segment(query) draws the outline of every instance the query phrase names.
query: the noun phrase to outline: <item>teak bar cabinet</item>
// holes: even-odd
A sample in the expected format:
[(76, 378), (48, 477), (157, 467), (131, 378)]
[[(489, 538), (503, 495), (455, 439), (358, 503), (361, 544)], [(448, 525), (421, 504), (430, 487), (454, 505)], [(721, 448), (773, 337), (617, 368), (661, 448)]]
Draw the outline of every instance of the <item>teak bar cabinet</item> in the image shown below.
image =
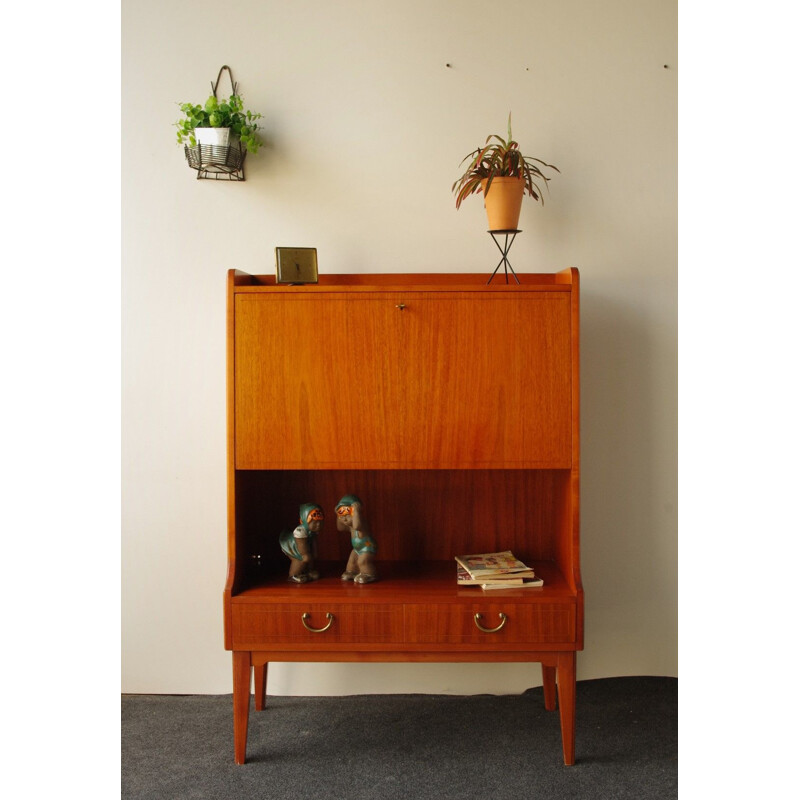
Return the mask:
[[(224, 596), (225, 647), (233, 653), (234, 761), (245, 763), (251, 680), (254, 672), (256, 710), (265, 708), (268, 662), (541, 662), (546, 709), (559, 708), (565, 764), (574, 764), (576, 652), (583, 647), (584, 600), (579, 565), (579, 277), (574, 267), (554, 274), (519, 274), (520, 284), (487, 285), (481, 274), (324, 275), (313, 285), (276, 285), (274, 277), (228, 272), (227, 361), (228, 447), (228, 568)], [(543, 587), (486, 591), (457, 585), (455, 555), (510, 550), (543, 577)], [(340, 579), (351, 548), (348, 534), (337, 532), (334, 509), (340, 497), (353, 493), (362, 498), (378, 547), (379, 582), (360, 585)], [(288, 582), (289, 561), (279, 548), (279, 531), (297, 526), (299, 505), (307, 501), (322, 505), (326, 519), (318, 540), (320, 579), (302, 585)]]

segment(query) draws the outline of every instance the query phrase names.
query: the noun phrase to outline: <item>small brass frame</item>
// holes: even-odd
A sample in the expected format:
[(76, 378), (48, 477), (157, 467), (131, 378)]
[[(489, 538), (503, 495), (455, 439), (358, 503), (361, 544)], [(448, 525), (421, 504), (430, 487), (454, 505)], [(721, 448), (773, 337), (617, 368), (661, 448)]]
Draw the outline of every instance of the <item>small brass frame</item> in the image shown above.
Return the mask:
[(317, 252), (316, 248), (296, 248), (276, 247), (276, 283), (281, 284), (299, 285), (304, 284), (314, 284), (318, 282), (318, 275)]

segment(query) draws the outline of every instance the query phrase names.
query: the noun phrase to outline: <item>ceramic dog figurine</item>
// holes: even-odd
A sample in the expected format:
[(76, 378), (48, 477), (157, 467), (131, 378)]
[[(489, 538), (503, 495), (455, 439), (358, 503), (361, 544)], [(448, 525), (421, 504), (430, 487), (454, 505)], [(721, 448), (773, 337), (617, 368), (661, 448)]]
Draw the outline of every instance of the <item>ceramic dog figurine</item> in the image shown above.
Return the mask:
[(358, 584), (364, 584), (376, 581), (378, 577), (375, 565), (375, 556), (377, 552), (377, 545), (372, 535), (364, 513), (363, 504), (356, 495), (345, 495), (336, 506), (336, 522), (338, 530), (349, 532), (352, 548), (342, 580), (353, 581)]
[(307, 503), (300, 506), (300, 524), (292, 531), (286, 530), (282, 531), (279, 538), (281, 549), (290, 559), (289, 580), (296, 583), (305, 583), (319, 578), (319, 573), (316, 569), (315, 564), (317, 553), (317, 536), (322, 530), (324, 522), (324, 515), (322, 509), (318, 504)]

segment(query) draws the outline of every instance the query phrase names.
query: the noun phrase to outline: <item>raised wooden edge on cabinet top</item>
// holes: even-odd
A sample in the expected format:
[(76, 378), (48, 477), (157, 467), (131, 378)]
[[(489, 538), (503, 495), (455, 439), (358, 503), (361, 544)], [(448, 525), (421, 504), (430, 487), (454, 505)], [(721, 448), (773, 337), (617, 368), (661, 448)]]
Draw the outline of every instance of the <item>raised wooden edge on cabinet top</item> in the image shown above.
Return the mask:
[(535, 289), (539, 291), (570, 291), (572, 284), (577, 282), (577, 268), (569, 268), (556, 273), (516, 273), (521, 284), (498, 282), (486, 283), (487, 273), (381, 273), (359, 274), (321, 274), (317, 284), (294, 285), (276, 284), (275, 276), (249, 274), (239, 270), (229, 270), (229, 279), (236, 292), (262, 292), (266, 291), (293, 292), (369, 291), (415, 290), (442, 291), (462, 290), (467, 291), (505, 292)]

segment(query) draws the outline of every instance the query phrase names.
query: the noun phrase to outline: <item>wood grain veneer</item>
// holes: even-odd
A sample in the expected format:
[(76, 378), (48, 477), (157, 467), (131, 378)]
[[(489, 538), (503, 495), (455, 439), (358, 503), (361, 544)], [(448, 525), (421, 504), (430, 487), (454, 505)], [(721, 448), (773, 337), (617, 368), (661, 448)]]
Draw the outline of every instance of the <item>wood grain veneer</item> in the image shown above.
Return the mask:
[[(565, 467), (571, 465), (570, 296), (564, 292), (407, 292), (318, 293), (238, 295), (235, 301), (236, 468), (241, 469), (342, 469), (355, 467), (384, 468)], [(516, 347), (514, 343), (544, 343), (541, 347)], [(514, 341), (508, 341), (507, 330), (514, 330)]]
[[(245, 762), (250, 675), (255, 672), (256, 709), (264, 709), (269, 661), (540, 661), (547, 709), (560, 708), (564, 763), (574, 763), (575, 652), (583, 647), (583, 596), (579, 559), (579, 273), (572, 268), (555, 273), (520, 275), (521, 285), (486, 284), (483, 274), (324, 275), (317, 286), (277, 286), (272, 277), (228, 272), (228, 569), (224, 592), (225, 647), (233, 652), (235, 761)], [(363, 498), (379, 545), (380, 582), (360, 587), (339, 579), (351, 545), (335, 528), (333, 507), (346, 492)], [(543, 587), (489, 592), (455, 585), (455, 554), (510, 549), (545, 579)], [(318, 541), (321, 579), (305, 585), (287, 583), (288, 563), (276, 543), (279, 529), (295, 525), (298, 505), (310, 501), (321, 504), (329, 517)]]

